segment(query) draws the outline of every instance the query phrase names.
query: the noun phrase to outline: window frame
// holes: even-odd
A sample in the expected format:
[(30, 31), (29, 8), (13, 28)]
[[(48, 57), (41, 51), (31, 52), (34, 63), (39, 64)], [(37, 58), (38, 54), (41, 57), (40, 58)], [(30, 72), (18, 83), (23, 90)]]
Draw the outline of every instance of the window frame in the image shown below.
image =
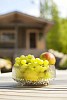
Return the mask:
[(8, 31), (1, 31), (0, 34), (0, 42), (9, 42), (7, 43), (11, 42), (9, 43), (15, 42), (15, 38), (11, 40), (10, 37), (8, 40), (6, 39), (7, 40), (3, 39), (3, 34), (14, 34), (14, 38), (15, 36), (15, 31), (10, 30)]

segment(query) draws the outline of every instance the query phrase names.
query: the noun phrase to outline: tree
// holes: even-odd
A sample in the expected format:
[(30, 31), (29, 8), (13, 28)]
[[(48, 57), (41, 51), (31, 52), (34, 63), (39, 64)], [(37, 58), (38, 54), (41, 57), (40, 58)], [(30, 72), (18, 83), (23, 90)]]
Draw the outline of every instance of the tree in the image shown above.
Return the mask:
[(64, 19), (59, 17), (58, 15), (58, 11), (55, 5), (54, 5), (53, 9), (52, 13), (53, 11), (52, 19), (54, 20), (55, 24), (51, 30), (52, 31), (48, 32), (46, 39), (47, 47), (48, 49), (52, 49), (57, 50), (60, 52), (64, 52), (62, 53), (67, 54), (67, 18)]
[[(56, 5), (53, 1), (54, 0), (40, 0), (40, 16), (44, 18), (49, 19), (53, 21), (55, 22), (53, 23), (55, 23), (53, 27), (48, 33), (46, 37), (46, 43), (47, 49), (52, 49), (57, 50), (66, 54), (67, 54), (67, 18), (65, 19), (63, 19), (59, 17), (59, 13)], [(49, 17), (50, 16), (52, 17)]]
[(49, 16), (52, 16), (49, 18), (53, 21), (54, 21), (55, 24), (54, 25), (50, 32), (47, 34), (46, 41), (47, 45), (46, 45), (48, 49), (52, 49), (59, 50), (60, 52), (61, 47), (59, 45), (59, 36), (60, 38), (59, 31), (59, 21), (58, 10), (56, 4), (52, 1), (54, 0), (44, 0), (42, 3), (42, 0), (41, 0), (40, 4), (41, 8), (40, 6), (40, 11), (41, 17), (43, 17), (47, 19), (48, 19)]
[(56, 50), (61, 51), (61, 47), (59, 39), (60, 37), (60, 32), (59, 34), (60, 28), (60, 22), (59, 15), (57, 14), (59, 14), (56, 6), (55, 3), (53, 3), (51, 11), (52, 20), (54, 21), (54, 25), (52, 29), (48, 32), (46, 39), (47, 47), (48, 49), (52, 49)]
[(40, 17), (47, 19), (50, 19), (51, 17), (51, 13), (53, 0), (40, 0)]
[(60, 39), (59, 39), (61, 46), (61, 52), (65, 53), (66, 55), (67, 53), (67, 18), (65, 19), (60, 19)]

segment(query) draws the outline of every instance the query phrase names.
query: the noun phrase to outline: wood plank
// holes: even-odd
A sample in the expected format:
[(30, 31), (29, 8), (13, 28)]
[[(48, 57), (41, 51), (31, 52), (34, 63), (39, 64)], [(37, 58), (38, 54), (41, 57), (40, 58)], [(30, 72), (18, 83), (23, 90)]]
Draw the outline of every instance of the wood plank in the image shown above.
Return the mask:
[(59, 73), (59, 75), (57, 72), (57, 76), (55, 80), (51, 82), (50, 83), (48, 86), (44, 86), (39, 88), (35, 88), (34, 86), (34, 88), (23, 86), (18, 85), (18, 83), (13, 80), (12, 77), (12, 73), (2, 74), (0, 76), (0, 100), (64, 100), (62, 99), (67, 100), (67, 78), (66, 80), (67, 77), (65, 78), (63, 77), (65, 76), (67, 76), (67, 73), (66, 71), (64, 74), (65, 75), (63, 76), (63, 74)]
[[(26, 92), (25, 93), (22, 93), (22, 92), (21, 93), (16, 93), (14, 92), (14, 93), (11, 93), (11, 94), (9, 93), (8, 94), (4, 94), (4, 93), (3, 94), (2, 93), (0, 94), (0, 99), (9, 99), (10, 100), (9, 98), (11, 97), (11, 100), (15, 100), (16, 99), (16, 100), (21, 100), (22, 99), (22, 100), (26, 100), (27, 99), (27, 100), (30, 100), (31, 99), (31, 100), (34, 100), (34, 99), (44, 100), (44, 99), (47, 99), (50, 98), (50, 100), (53, 98), (54, 100), (59, 98), (63, 100), (64, 99), (64, 100), (67, 99), (67, 93), (55, 93), (55, 94), (54, 93), (49, 93), (47, 92), (47, 93), (44, 92), (44, 93), (42, 93), (40, 92), (40, 93), (32, 93), (32, 90), (31, 93), (26, 93)], [(6, 92), (5, 92), (6, 93)], [(63, 98), (63, 99), (62, 98)]]

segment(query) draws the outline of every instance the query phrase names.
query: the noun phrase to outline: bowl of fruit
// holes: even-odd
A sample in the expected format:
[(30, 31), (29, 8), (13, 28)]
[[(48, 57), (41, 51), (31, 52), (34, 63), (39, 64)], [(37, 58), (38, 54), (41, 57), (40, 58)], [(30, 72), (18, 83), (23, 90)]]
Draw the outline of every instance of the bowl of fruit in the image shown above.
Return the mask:
[(21, 55), (20, 57), (16, 57), (15, 60), (14, 67), (13, 65), (12, 72), (12, 78), (19, 83), (20, 83), (24, 86), (40, 86), (44, 85), (44, 86), (49, 84), (49, 82), (55, 78), (56, 74), (55, 69), (55, 64), (56, 60), (54, 56), (54, 55), (48, 52), (45, 52), (41, 54), (39, 58), (35, 58), (33, 55), (29, 54), (27, 56)]

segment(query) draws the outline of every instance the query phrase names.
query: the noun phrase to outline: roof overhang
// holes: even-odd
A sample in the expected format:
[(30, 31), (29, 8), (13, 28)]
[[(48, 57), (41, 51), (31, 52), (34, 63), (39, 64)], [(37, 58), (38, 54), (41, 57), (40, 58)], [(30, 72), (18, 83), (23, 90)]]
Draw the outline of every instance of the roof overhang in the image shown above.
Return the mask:
[(45, 26), (47, 27), (48, 25), (50, 28), (55, 24), (51, 21), (49, 21), (42, 18), (31, 16), (20, 12), (14, 11), (15, 12), (11, 12), (6, 14), (0, 15), (0, 26), (2, 26), (6, 25), (6, 27), (9, 23), (10, 26), (13, 25), (28, 26), (34, 27), (32, 26), (37, 27), (41, 27), (41, 28)]

